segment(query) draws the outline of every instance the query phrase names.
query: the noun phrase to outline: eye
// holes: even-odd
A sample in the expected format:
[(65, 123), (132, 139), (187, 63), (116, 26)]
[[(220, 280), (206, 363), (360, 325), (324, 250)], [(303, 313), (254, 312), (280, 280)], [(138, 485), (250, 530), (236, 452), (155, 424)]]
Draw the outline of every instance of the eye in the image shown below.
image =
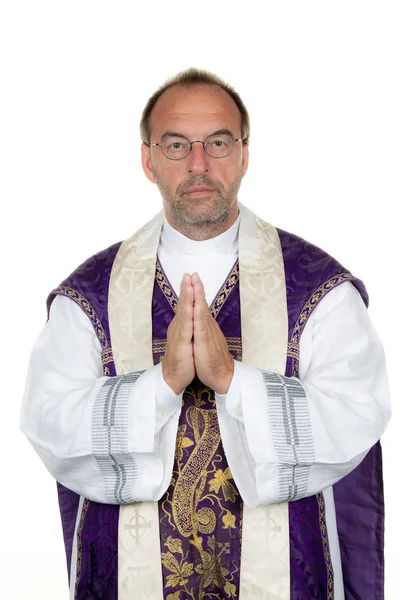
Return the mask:
[(174, 142), (169, 145), (168, 146), (169, 149), (179, 150), (182, 146), (182, 142)]
[(213, 139), (211, 143), (212, 143), (213, 146), (218, 148), (222, 148), (227, 145), (225, 139), (217, 138), (218, 139)]
[(164, 148), (166, 152), (171, 153), (177, 153), (187, 149), (189, 145), (189, 143), (185, 138), (175, 137), (169, 137), (164, 143)]
[(234, 141), (228, 135), (222, 134), (216, 134), (208, 138), (206, 142), (207, 153), (216, 158), (221, 158), (227, 156), (232, 150)]

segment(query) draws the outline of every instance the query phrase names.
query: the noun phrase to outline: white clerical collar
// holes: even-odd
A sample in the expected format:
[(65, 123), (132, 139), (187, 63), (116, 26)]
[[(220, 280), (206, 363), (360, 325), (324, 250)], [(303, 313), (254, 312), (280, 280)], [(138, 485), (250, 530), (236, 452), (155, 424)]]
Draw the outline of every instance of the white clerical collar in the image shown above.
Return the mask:
[(169, 254), (203, 255), (216, 254), (237, 254), (238, 250), (238, 232), (240, 221), (240, 211), (238, 217), (231, 227), (221, 234), (213, 238), (202, 241), (195, 241), (185, 236), (170, 225), (165, 217), (160, 239), (160, 243)]

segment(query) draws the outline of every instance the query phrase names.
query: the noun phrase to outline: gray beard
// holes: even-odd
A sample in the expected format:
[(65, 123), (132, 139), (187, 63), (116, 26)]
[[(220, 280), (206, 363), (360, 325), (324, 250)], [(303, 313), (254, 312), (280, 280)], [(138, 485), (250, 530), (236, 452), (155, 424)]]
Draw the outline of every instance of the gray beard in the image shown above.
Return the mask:
[[(153, 167), (153, 174), (164, 203), (164, 208), (169, 217), (170, 224), (179, 231), (188, 237), (199, 240), (209, 239), (223, 232), (228, 221), (237, 205), (237, 197), (242, 178), (241, 172), (227, 190), (221, 185), (203, 176), (193, 177), (188, 181), (180, 185), (174, 194), (171, 188), (162, 182)], [(213, 200), (211, 204), (202, 198), (185, 199), (184, 193), (189, 187), (207, 185), (214, 188), (217, 193), (213, 192)], [(204, 192), (205, 199), (208, 192)]]

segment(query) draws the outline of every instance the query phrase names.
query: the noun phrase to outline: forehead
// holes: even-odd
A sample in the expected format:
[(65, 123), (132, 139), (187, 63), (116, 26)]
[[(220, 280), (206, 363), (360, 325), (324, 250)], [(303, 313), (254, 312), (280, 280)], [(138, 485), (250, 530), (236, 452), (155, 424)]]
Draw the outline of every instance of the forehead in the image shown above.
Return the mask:
[(188, 135), (197, 133), (200, 135), (207, 134), (222, 128), (226, 128), (236, 135), (240, 136), (240, 112), (234, 101), (227, 92), (215, 85), (195, 85), (190, 87), (174, 86), (165, 92), (154, 107), (150, 121), (152, 136), (158, 136), (168, 129)]

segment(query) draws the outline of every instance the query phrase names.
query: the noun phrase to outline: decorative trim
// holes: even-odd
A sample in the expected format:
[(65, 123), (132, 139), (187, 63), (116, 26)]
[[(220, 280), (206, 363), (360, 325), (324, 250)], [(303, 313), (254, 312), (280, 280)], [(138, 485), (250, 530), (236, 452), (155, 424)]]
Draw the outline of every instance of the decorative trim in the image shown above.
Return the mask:
[(166, 350), (166, 347), (167, 339), (153, 339), (152, 345), (153, 353), (154, 354), (164, 354)]
[(299, 360), (299, 347), (297, 343), (295, 343), (289, 342), (288, 345), (287, 352), (287, 356), (297, 360)]
[[(323, 297), (331, 290), (344, 282), (353, 280), (355, 278), (349, 273), (340, 273), (320, 285), (310, 297), (305, 304), (296, 322), (288, 347), (288, 357), (292, 357), (292, 377), (299, 377), (299, 343), (301, 335), (310, 316)], [(316, 494), (319, 510), (319, 522), (327, 575), (327, 600), (334, 600), (334, 576), (330, 552), (329, 542), (327, 530), (324, 498), (322, 492)]]
[(176, 307), (178, 299), (167, 277), (166, 276), (157, 256), (156, 265), (155, 277), (158, 284), (165, 297), (170, 305), (174, 312), (176, 312)]
[(72, 299), (81, 308), (92, 324), (95, 332), (102, 348), (101, 355), (101, 359), (103, 366), (104, 375), (110, 375), (110, 369), (105, 365), (114, 362), (112, 350), (108, 344), (107, 337), (100, 320), (95, 310), (88, 300), (79, 292), (71, 288), (64, 285), (60, 285), (51, 292), (53, 294), (60, 294)]
[[(211, 304), (210, 309), (211, 314), (215, 320), (216, 319), (223, 305), (239, 281), (239, 260), (237, 259), (225, 281), (222, 285), (215, 298)], [(156, 266), (156, 280), (160, 288), (172, 309), (176, 312), (176, 307), (178, 299), (157, 257)]]
[(72, 299), (83, 310), (90, 320), (94, 328), (96, 334), (103, 349), (109, 348), (106, 336), (101, 322), (96, 312), (87, 299), (77, 291), (72, 288), (65, 286), (59, 286), (53, 290), (52, 294), (62, 294)]
[(81, 294), (72, 288), (65, 286), (59, 286), (53, 290), (52, 294), (59, 294), (70, 298), (81, 308), (88, 317), (91, 322), (97, 337), (102, 347), (101, 355), (103, 370), (105, 376), (110, 376), (110, 369), (106, 366), (110, 363), (113, 363), (113, 355), (112, 350), (108, 344), (107, 338), (100, 320), (96, 312), (88, 300)]
[(228, 349), (232, 355), (236, 355), (236, 360), (241, 360), (242, 354), (242, 342), (241, 338), (231, 337), (227, 337), (226, 339), (228, 347)]
[(225, 302), (235, 287), (238, 283), (239, 279), (239, 260), (237, 259), (224, 283), (220, 289), (210, 307), (210, 311), (214, 319), (216, 319), (219, 313)]
[(102, 361), (103, 367), (108, 364), (112, 362), (113, 362), (113, 358), (112, 349), (108, 347), (102, 350)]
[(82, 560), (82, 539), (81, 537), (85, 519), (86, 515), (88, 511), (90, 501), (88, 499), (84, 499), (80, 520), (77, 533), (77, 551), (76, 574), (76, 578), (74, 596), (74, 600), (78, 600), (78, 585), (80, 581), (81, 576)]
[(310, 466), (315, 460), (311, 424), (307, 398), (304, 388), (298, 380), (273, 373), (262, 371), (262, 375), (267, 393), (272, 436), (273, 442), (278, 460), (278, 494), (276, 502), (288, 502), (301, 498), (306, 495)]
[(291, 338), (288, 344), (287, 355), (293, 359), (292, 376), (299, 377), (299, 344), (301, 335), (308, 320), (313, 311), (325, 295), (334, 288), (347, 281), (350, 281), (355, 278), (349, 273), (340, 273), (323, 283), (314, 291), (305, 304), (294, 326)]
[(325, 511), (325, 503), (322, 491), (316, 495), (318, 503), (319, 511), (319, 519), (322, 542), (327, 573), (327, 600), (334, 600), (334, 576), (330, 553), (329, 543), (327, 529)]
[(138, 470), (135, 460), (128, 450), (129, 433), (128, 428), (131, 394), (133, 386), (144, 371), (141, 371), (107, 379), (99, 391), (95, 399), (92, 414), (92, 452), (98, 463), (104, 479), (106, 496), (107, 500), (110, 504), (123, 504), (132, 503), (136, 501), (132, 494), (132, 489), (138, 477)]

